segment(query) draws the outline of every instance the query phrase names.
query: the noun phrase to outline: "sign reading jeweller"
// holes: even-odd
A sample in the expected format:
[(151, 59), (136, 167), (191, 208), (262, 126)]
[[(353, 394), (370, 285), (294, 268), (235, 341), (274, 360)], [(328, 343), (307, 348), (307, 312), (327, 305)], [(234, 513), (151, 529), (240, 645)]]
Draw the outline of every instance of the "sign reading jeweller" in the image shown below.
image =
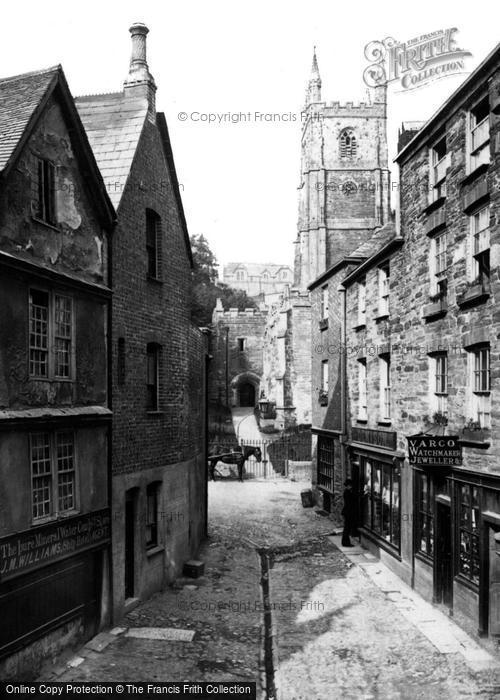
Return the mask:
[(452, 467), (462, 465), (462, 448), (459, 442), (459, 436), (441, 436), (415, 435), (407, 438), (408, 442), (409, 458), (409, 463), (413, 465), (424, 467)]

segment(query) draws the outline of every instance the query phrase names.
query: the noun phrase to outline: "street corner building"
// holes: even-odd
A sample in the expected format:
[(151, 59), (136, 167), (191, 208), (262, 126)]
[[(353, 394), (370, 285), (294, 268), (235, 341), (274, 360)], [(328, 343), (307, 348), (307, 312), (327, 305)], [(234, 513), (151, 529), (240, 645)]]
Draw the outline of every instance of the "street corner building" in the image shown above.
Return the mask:
[(108, 463), (110, 456), (110, 402), (107, 345), (109, 341), (110, 285), (109, 255), (115, 214), (60, 66), (52, 69), (0, 80), (0, 579), (0, 678), (18, 678), (38, 666), (43, 657), (56, 654), (63, 646), (87, 639), (110, 620), (109, 554), (111, 525), (109, 502)]
[(207, 335), (190, 322), (191, 253), (166, 120), (155, 108), (155, 86), (146, 62), (146, 26), (132, 25), (132, 52), (129, 75), (121, 92), (72, 99), (61, 67), (0, 80), (0, 481), (0, 677), (5, 678), (34, 678), (43, 659), (90, 638), (100, 629), (120, 619), (127, 610), (177, 577), (206, 534), (206, 461)]
[(403, 125), (397, 162), (400, 170), (400, 193), (397, 219), (377, 229), (372, 237), (310, 285), (313, 310), (313, 381), (323, 389), (313, 422), (317, 440), (313, 479), (317, 500), (338, 516), (342, 480), (351, 475), (358, 498), (358, 527), (362, 542), (429, 601), (445, 604), (456, 617), (470, 620), (481, 635), (500, 635), (500, 459), (498, 399), (500, 318), (497, 307), (499, 297), (500, 203), (500, 46), (493, 51), (425, 124)]
[(147, 26), (135, 23), (130, 29), (132, 45), (129, 73), (120, 92), (76, 98), (76, 105), (117, 214), (112, 261), (112, 365), (110, 377), (113, 401), (112, 488), (113, 616), (116, 621), (135, 604), (174, 580), (182, 571), (183, 563), (193, 556), (206, 533), (207, 496), (206, 467), (207, 336), (190, 322), (190, 303), (192, 255), (165, 116), (155, 106), (156, 85), (148, 67), (146, 51)]

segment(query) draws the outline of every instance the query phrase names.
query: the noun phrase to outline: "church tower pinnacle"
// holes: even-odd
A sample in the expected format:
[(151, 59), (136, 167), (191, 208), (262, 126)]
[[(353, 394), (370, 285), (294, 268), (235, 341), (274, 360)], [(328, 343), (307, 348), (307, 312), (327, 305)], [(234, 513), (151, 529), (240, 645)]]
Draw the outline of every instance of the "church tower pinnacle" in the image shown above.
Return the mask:
[(306, 94), (306, 106), (313, 103), (321, 102), (321, 84), (322, 86), (316, 54), (316, 48), (314, 45), (311, 75)]

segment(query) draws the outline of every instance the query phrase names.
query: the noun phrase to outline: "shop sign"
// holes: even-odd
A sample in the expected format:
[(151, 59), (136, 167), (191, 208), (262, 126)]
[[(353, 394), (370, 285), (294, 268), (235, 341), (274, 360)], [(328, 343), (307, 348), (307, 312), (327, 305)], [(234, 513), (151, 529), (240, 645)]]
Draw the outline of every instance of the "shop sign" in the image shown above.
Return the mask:
[(407, 438), (408, 442), (409, 460), (410, 464), (423, 467), (446, 467), (450, 468), (462, 465), (462, 448), (459, 442), (459, 436), (441, 436), (415, 435)]
[(0, 539), (0, 582), (79, 553), (85, 550), (106, 544), (110, 538), (110, 515), (109, 508), (75, 517), (62, 519), (55, 522)]

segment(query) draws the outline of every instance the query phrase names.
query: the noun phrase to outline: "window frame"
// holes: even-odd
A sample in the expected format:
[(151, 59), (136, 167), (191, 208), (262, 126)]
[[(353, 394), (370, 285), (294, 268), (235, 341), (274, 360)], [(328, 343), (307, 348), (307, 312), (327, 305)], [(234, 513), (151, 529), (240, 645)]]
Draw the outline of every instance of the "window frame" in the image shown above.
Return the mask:
[[(465, 579), (474, 586), (479, 586), (480, 574), (480, 515), (481, 511), (480, 496), (480, 488), (475, 484), (457, 483), (456, 500), (457, 505), (456, 552), (456, 575)], [(470, 543), (470, 551), (463, 553), (462, 548), (462, 542), (468, 539)], [(464, 490), (468, 491), (468, 502), (463, 496)], [(476, 497), (474, 500), (474, 492), (476, 492)], [(466, 510), (466, 514), (464, 518), (464, 510)]]
[(326, 360), (322, 360), (321, 367), (321, 391), (328, 395), (329, 389), (329, 362), (327, 358)]
[(342, 159), (352, 159), (356, 157), (358, 152), (358, 142), (354, 130), (349, 127), (342, 130), (339, 136), (339, 157)]
[[(482, 165), (487, 165), (491, 162), (490, 145), (490, 126), (491, 109), (488, 91), (479, 98), (474, 103), (469, 109), (467, 115), (467, 170), (469, 174), (473, 172)], [(487, 132), (487, 137), (477, 145), (474, 144), (475, 133), (487, 122), (488, 128), (483, 130)], [(478, 121), (475, 112), (480, 110), (480, 106), (487, 103), (488, 111), (485, 117)]]
[[(482, 281), (489, 280), (490, 276), (490, 250), (491, 248), (490, 235), (491, 210), (489, 202), (470, 214), (470, 241), (471, 263), (471, 281)], [(484, 234), (483, 238), (487, 240), (487, 246), (476, 252), (476, 242), (481, 239), (481, 234)], [(485, 218), (487, 225), (482, 228), (476, 227), (476, 221), (479, 226), (482, 213), (486, 213)]]
[[(415, 548), (416, 554), (423, 557), (428, 560), (433, 560), (435, 549), (435, 534), (436, 530), (435, 517), (435, 504), (436, 492), (434, 480), (431, 474), (420, 471), (415, 471), (415, 511), (417, 515), (415, 533)], [(423, 492), (422, 485), (425, 481), (426, 486), (425, 491), (426, 496), (425, 503), (422, 497)], [(425, 539), (425, 550), (421, 545)]]
[[(146, 497), (145, 520), (145, 545), (147, 550), (155, 548), (160, 545), (159, 530), (159, 511), (160, 491), (162, 482), (158, 481), (150, 482), (146, 487)], [(151, 498), (153, 501), (154, 518), (151, 518), (150, 504)], [(148, 529), (151, 529), (151, 536), (148, 536)]]
[[(370, 532), (381, 541), (400, 552), (401, 544), (401, 470), (399, 465), (368, 457), (360, 454), (360, 472), (362, 480), (362, 489), (360, 493), (361, 504), (360, 511), (362, 527)], [(389, 498), (388, 503), (384, 497), (384, 477), (387, 473), (389, 477)], [(378, 468), (380, 475), (378, 490), (375, 485), (375, 476)], [(389, 522), (388, 537), (384, 535), (384, 523)], [(367, 466), (369, 466), (369, 479), (367, 475)], [(397, 482), (397, 489), (393, 488)]]
[(358, 292), (357, 307), (358, 305), (357, 324), (359, 326), (366, 325), (366, 298), (367, 300), (366, 291), (366, 278), (362, 278), (364, 279), (358, 281)]
[(321, 286), (321, 316), (320, 320), (324, 320), (328, 319), (329, 313), (329, 290), (328, 285)]
[(479, 422), (481, 429), (491, 429), (491, 351), (489, 343), (481, 343), (467, 348), (468, 356), (468, 369), (469, 385), (470, 407), (473, 414), (473, 420)]
[[(450, 155), (447, 150), (446, 132), (435, 139), (429, 150), (430, 185), (429, 192), (429, 203), (433, 203), (439, 199), (446, 197), (446, 186), (447, 172), (450, 160)], [(442, 147), (444, 143), (444, 150)]]
[(431, 403), (433, 411), (439, 413), (448, 418), (449, 373), (449, 360), (447, 352), (443, 351), (430, 355), (431, 367), (430, 385), (431, 389)]
[(367, 379), (367, 362), (366, 358), (358, 358), (358, 364), (358, 420), (366, 421), (368, 416), (368, 402)]
[[(146, 345), (146, 409), (147, 413), (156, 413), (160, 412), (160, 360), (161, 346), (155, 342), (151, 342)], [(154, 362), (154, 367), (155, 383), (149, 383), (150, 375), (150, 358), (153, 358)], [(150, 393), (154, 395), (155, 401), (150, 403)], [(149, 388), (153, 386), (153, 391)]]
[(384, 353), (379, 355), (379, 366), (380, 388), (380, 404), (379, 409), (382, 422), (391, 422), (392, 418), (391, 415), (392, 411), (391, 396), (391, 357), (389, 353)]
[[(28, 287), (28, 339), (27, 343), (28, 353), (28, 373), (30, 380), (41, 381), (74, 382), (76, 377), (75, 346), (75, 318), (74, 297), (68, 293), (42, 287), (35, 284)], [(32, 344), (32, 322), (37, 320), (32, 317), (32, 293), (47, 295), (48, 300), (46, 330), (47, 346), (44, 350), (46, 354), (46, 374), (37, 374), (32, 371), (32, 353), (41, 349)], [(70, 325), (69, 335), (63, 336), (57, 334), (57, 325), (56, 312), (57, 302), (60, 298), (69, 302)], [(56, 348), (58, 339), (68, 342), (67, 358), (68, 375), (57, 374)]]
[(56, 188), (57, 168), (52, 160), (33, 154), (34, 160), (35, 177), (32, 178), (31, 189), (31, 212), (34, 219), (39, 222), (52, 227), (57, 228), (57, 205)]
[(390, 264), (387, 260), (387, 262), (379, 266), (377, 274), (378, 278), (378, 313), (380, 317), (389, 315), (390, 303)]
[[(31, 521), (34, 525), (50, 521), (62, 517), (68, 517), (79, 512), (79, 474), (76, 444), (75, 431), (69, 428), (54, 430), (29, 431), (28, 438), (30, 469)], [(42, 475), (50, 478), (49, 494), (49, 512), (41, 515), (35, 515), (35, 495), (34, 481), (41, 475), (34, 473), (33, 446), (34, 437), (47, 436), (48, 454), (48, 461), (50, 465), (50, 471)], [(65, 435), (71, 435), (72, 453), (72, 469), (60, 470), (59, 465), (59, 438)], [(61, 473), (72, 473), (72, 506), (68, 508), (60, 508), (61, 492), (62, 485), (59, 478)]]

